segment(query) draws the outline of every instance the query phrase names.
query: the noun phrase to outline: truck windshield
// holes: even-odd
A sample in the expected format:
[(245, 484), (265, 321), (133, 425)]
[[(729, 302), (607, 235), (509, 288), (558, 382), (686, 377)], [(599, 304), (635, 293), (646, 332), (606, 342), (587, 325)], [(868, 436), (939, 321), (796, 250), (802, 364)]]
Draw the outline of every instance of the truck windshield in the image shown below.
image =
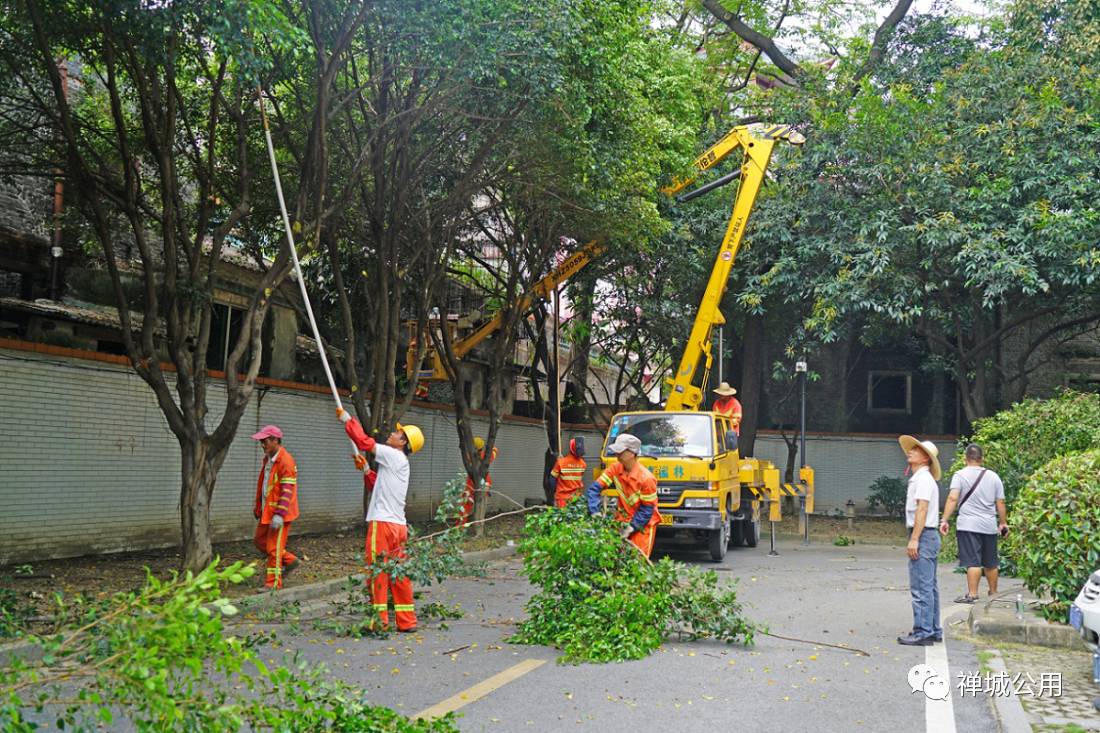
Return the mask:
[(626, 414), (617, 416), (609, 431), (605, 450), (607, 456), (606, 446), (611, 444), (619, 434), (628, 433), (638, 438), (642, 445), (642, 455), (656, 457), (687, 457), (710, 458), (714, 456), (711, 416), (703, 414), (650, 413), (646, 414)]

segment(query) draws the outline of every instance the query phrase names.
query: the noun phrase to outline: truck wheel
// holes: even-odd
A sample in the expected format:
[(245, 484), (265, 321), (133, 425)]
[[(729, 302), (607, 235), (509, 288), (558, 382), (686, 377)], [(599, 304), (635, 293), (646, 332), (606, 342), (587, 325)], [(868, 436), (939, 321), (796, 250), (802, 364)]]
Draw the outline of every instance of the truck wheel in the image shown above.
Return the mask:
[(729, 541), (729, 522), (724, 522), (719, 530), (711, 530), (709, 538), (709, 550), (711, 558), (714, 562), (722, 562), (726, 554)]
[(744, 526), (745, 541), (745, 545), (751, 548), (755, 548), (758, 544), (760, 538), (761, 524), (760, 520), (754, 520), (746, 518)]
[(733, 518), (729, 520), (730, 530), (730, 534), (728, 547), (733, 548), (741, 547), (744, 543), (744, 523), (742, 519), (737, 518)]

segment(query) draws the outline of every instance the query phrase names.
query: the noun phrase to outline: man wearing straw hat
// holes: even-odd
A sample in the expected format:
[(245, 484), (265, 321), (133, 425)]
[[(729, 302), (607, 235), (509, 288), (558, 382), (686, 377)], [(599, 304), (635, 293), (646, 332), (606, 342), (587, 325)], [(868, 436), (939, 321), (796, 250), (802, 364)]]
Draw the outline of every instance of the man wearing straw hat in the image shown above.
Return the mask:
[(727, 383), (729, 382), (722, 381), (720, 386), (713, 391), (718, 396), (713, 405), (713, 411), (729, 417), (731, 420), (735, 433), (739, 436), (739, 428), (742, 417), (742, 407), (740, 403), (734, 396), (738, 391)]
[(909, 579), (914, 621), (911, 633), (897, 638), (899, 644), (913, 646), (928, 646), (943, 639), (943, 631), (940, 622), (940, 606), (936, 572), (940, 547), (940, 536), (938, 531), (939, 495), (938, 481), (942, 473), (938, 457), (938, 448), (930, 441), (919, 441), (910, 435), (899, 436), (899, 443), (907, 459), (909, 474), (906, 505), (906, 524), (910, 531), (907, 553), (909, 560)]

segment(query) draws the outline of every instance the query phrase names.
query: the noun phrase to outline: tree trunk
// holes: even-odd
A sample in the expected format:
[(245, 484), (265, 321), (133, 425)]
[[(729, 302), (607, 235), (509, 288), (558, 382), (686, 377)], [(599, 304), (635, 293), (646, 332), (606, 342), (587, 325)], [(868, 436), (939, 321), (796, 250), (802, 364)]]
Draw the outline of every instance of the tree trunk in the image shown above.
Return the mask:
[(740, 388), (743, 413), (739, 438), (739, 451), (741, 456), (750, 456), (754, 455), (755, 439), (758, 425), (763, 374), (763, 315), (749, 315), (746, 321), (743, 336), (743, 368)]
[(589, 411), (586, 397), (589, 366), (589, 354), (592, 344), (592, 325), (593, 303), (596, 281), (596, 277), (586, 277), (580, 284), (580, 290), (574, 303), (574, 320), (580, 330), (580, 337), (573, 343), (571, 364), (566, 387), (567, 407), (563, 414), (567, 414), (566, 420), (570, 422), (592, 422), (592, 417)]
[(183, 555), (182, 570), (197, 573), (207, 567), (213, 559), (213, 554), (209, 521), (211, 500), (218, 470), (209, 464), (201, 438), (181, 445), (182, 479), (180, 513), (182, 535), (181, 539)]

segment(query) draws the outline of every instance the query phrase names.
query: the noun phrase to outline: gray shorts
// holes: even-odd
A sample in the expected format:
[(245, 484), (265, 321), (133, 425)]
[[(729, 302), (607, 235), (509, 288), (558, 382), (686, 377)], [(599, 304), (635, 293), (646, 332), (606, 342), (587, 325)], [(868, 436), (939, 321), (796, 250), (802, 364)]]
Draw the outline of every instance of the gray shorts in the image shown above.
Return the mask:
[(957, 530), (957, 538), (959, 565), (965, 567), (978, 567), (990, 569), (999, 567), (999, 560), (997, 548), (998, 535)]

